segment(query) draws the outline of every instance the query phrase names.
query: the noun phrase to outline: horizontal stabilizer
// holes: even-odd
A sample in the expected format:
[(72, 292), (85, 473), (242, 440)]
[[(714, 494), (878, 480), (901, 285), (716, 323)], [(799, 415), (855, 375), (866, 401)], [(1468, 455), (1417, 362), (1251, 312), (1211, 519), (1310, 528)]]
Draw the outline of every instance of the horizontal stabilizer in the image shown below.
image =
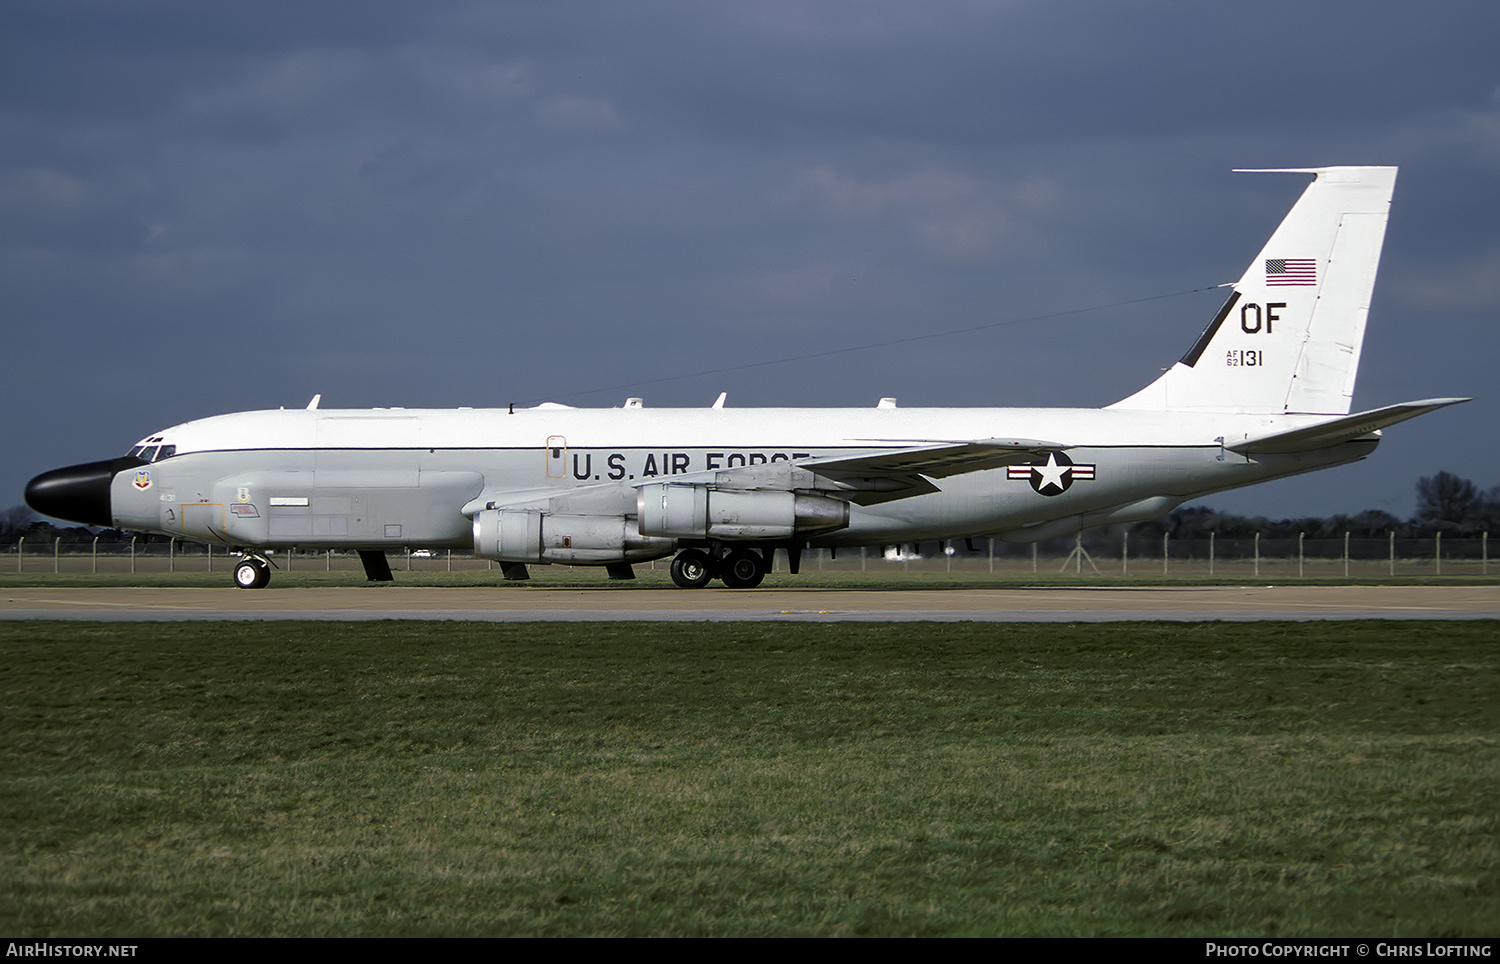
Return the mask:
[(1441, 408), (1471, 400), (1467, 398), (1440, 398), (1402, 403), (1351, 415), (1308, 427), (1276, 433), (1227, 445), (1229, 450), (1244, 454), (1276, 454), (1293, 453), (1325, 448), (1361, 437), (1378, 430)]

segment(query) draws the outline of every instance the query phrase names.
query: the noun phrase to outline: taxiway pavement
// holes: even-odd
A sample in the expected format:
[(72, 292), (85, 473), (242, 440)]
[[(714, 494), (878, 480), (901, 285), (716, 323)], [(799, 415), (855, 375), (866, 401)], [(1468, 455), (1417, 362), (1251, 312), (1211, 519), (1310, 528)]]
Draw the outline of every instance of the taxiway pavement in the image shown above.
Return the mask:
[(506, 622), (553, 621), (977, 621), (996, 622), (1421, 619), (1500, 619), (1500, 586), (1442, 586), (1067, 588), (901, 590), (778, 589), (745, 591), (608, 588), (593, 589), (358, 586), (247, 591), (230, 588), (19, 588), (0, 591), (0, 620), (174, 621), (195, 620), (458, 620)]

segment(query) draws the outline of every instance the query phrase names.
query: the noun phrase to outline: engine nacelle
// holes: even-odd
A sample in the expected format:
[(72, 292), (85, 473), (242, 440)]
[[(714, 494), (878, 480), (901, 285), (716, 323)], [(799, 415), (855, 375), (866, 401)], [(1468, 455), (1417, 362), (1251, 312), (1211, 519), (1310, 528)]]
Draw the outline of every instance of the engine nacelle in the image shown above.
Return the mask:
[(637, 498), (639, 530), (643, 537), (668, 538), (709, 538), (736, 541), (777, 541), (844, 528), (849, 524), (849, 503), (827, 497), (777, 490), (746, 490), (720, 489), (702, 485), (660, 483), (639, 487)]
[(670, 555), (675, 547), (672, 540), (643, 538), (625, 516), (572, 515), (525, 509), (490, 509), (477, 512), (473, 518), (474, 552), (481, 557), (505, 562), (558, 563), (581, 565), (643, 561)]

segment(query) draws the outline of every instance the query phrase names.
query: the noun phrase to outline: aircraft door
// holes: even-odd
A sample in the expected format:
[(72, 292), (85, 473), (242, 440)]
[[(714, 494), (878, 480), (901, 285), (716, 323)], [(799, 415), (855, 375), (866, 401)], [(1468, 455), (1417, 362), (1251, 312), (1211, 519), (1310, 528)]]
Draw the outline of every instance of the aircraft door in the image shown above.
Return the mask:
[(566, 441), (564, 436), (548, 436), (546, 444), (545, 457), (546, 474), (548, 478), (561, 479), (565, 477), (566, 467)]

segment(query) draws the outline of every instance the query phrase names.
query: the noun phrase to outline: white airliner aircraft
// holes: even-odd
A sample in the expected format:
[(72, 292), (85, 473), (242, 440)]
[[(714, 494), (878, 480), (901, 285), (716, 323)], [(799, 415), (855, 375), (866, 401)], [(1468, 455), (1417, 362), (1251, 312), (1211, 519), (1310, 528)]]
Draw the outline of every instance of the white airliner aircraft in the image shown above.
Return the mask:
[(524, 410), (319, 410), (317, 397), (306, 409), (246, 412), (187, 422), (145, 437), (124, 457), (54, 470), (30, 481), (25, 499), (37, 512), (77, 522), (155, 532), (233, 548), (243, 555), (232, 576), (240, 588), (262, 588), (270, 580), (266, 549), (285, 547), (357, 549), (371, 580), (391, 579), (384, 551), (405, 546), (464, 549), (503, 563), (508, 578), (525, 578), (525, 564), (605, 565), (616, 578), (629, 578), (633, 562), (673, 556), (672, 576), (681, 588), (700, 588), (716, 578), (734, 589), (759, 585), (777, 548), (785, 548), (795, 573), (803, 547), (853, 547), (989, 536), (1024, 544), (1094, 526), (1148, 520), (1205, 494), (1363, 459), (1377, 447), (1381, 428), (1466, 399), (1428, 399), (1348, 414), (1396, 173), (1394, 167), (1332, 167), (1291, 171), (1315, 177), (1187, 354), (1142, 391), (1102, 409), (900, 409), (890, 400), (865, 410), (726, 409), (651, 410), (634, 398), (617, 410), (584, 410), (551, 403)]

